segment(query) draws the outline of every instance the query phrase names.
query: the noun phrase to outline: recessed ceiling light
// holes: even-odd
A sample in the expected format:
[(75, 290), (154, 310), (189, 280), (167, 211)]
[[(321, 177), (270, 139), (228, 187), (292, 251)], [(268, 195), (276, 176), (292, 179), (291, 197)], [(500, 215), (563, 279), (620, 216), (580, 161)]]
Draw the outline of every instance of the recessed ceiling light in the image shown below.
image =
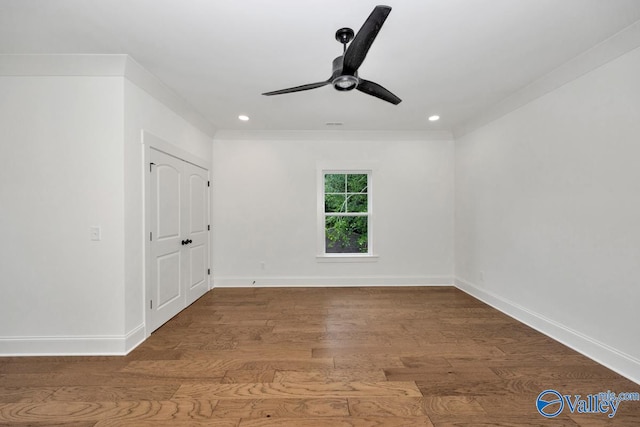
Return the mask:
[(248, 121), (249, 119), (250, 118), (246, 115), (239, 115), (238, 118), (239, 120), (244, 121)]
[(441, 117), (437, 115), (433, 115), (429, 117), (428, 116), (428, 120), (433, 122), (434, 121), (438, 121), (440, 118)]

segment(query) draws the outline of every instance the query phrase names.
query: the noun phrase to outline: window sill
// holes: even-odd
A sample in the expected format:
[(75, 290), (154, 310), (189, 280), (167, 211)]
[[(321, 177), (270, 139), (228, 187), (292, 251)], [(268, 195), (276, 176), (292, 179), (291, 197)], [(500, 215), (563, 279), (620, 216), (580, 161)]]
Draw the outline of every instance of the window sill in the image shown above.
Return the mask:
[(361, 255), (351, 254), (346, 255), (342, 254), (326, 254), (324, 255), (317, 255), (316, 258), (317, 262), (322, 263), (362, 263), (377, 262), (380, 257), (377, 255), (373, 255), (365, 254)]

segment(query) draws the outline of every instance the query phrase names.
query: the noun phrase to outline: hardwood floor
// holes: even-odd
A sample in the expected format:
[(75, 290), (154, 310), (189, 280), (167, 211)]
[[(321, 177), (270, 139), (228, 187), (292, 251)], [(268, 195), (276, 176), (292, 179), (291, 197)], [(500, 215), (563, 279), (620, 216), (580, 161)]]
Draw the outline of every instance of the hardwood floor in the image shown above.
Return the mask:
[(640, 425), (640, 402), (622, 402), (614, 419), (602, 414), (572, 414), (567, 408), (556, 418), (546, 419), (538, 413), (534, 404), (539, 393), (547, 389), (584, 396), (602, 391), (639, 392), (640, 386), (510, 318), (452, 287), (386, 288), (278, 288), (214, 289), (158, 330), (127, 357), (46, 357), (0, 358), (0, 425), (63, 426), (296, 426), (541, 426)]

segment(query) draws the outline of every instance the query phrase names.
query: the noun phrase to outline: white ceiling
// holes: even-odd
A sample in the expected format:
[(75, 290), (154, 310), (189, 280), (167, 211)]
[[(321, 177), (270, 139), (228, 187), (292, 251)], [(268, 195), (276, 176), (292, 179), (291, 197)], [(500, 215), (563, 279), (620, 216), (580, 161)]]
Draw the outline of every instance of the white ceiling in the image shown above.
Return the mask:
[[(383, 85), (404, 100), (397, 107), (359, 92), (338, 92), (329, 86), (309, 91), (270, 97), (260, 96), (262, 92), (326, 80), (330, 76), (332, 59), (342, 53), (342, 47), (334, 38), (336, 29), (347, 26), (357, 31), (378, 1), (363, 0), (41, 0), (0, 0), (0, 53), (79, 53), (128, 54), (179, 94), (218, 129), (328, 130), (327, 122), (343, 122), (343, 130), (448, 130), (464, 124), (495, 104), (640, 19), (640, 0), (387, 0), (393, 9), (359, 71), (360, 76)], [(425, 118), (438, 113), (443, 119), (433, 124)], [(250, 115), (250, 122), (239, 122), (238, 114)]]

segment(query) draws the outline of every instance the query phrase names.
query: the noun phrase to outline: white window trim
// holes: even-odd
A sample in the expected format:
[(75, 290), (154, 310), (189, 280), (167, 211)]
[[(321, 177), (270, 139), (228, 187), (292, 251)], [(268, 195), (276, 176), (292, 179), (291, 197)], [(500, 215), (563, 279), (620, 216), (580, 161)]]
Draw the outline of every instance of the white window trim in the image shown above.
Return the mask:
[[(374, 238), (375, 232), (374, 223), (373, 200), (375, 166), (371, 163), (359, 163), (318, 163), (317, 168), (317, 253), (316, 258), (317, 262), (336, 262), (340, 263), (351, 262), (355, 263), (364, 262), (376, 262), (379, 257), (374, 251)], [(367, 174), (368, 198), (368, 252), (359, 254), (349, 253), (325, 253), (325, 227), (324, 194), (324, 175), (332, 173), (339, 174)]]

